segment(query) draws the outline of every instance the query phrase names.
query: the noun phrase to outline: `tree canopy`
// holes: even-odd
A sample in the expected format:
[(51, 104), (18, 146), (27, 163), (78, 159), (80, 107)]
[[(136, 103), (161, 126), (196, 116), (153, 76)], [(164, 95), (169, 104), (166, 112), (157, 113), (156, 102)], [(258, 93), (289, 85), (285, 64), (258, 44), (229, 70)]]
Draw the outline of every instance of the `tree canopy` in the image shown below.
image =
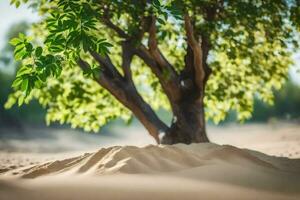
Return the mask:
[[(131, 119), (132, 113), (106, 90), (97, 83), (105, 70), (112, 74), (132, 81), (140, 95), (154, 109), (171, 109), (169, 99), (176, 95), (175, 90), (167, 92), (165, 85), (172, 85), (172, 76), (178, 76), (184, 81), (191, 49), (189, 45), (199, 40), (203, 47), (201, 52), (205, 73), (210, 74), (205, 86), (205, 101), (206, 116), (216, 122), (223, 120), (229, 110), (237, 111), (239, 121), (249, 118), (253, 109), (254, 96), (272, 104), (273, 89), (280, 89), (287, 78), (289, 68), (292, 64), (292, 52), (299, 47), (300, 15), (300, 1), (295, 0), (136, 0), (24, 0), (11, 0), (17, 7), (22, 3), (27, 3), (42, 15), (42, 21), (33, 25), (32, 36), (19, 35), (10, 42), (15, 46), (15, 59), (21, 61), (22, 65), (13, 84), (16, 92), (11, 95), (5, 107), (10, 107), (18, 101), (19, 106), (36, 98), (47, 110), (47, 122), (57, 121), (70, 124), (74, 127), (81, 127), (88, 131), (96, 131), (110, 120), (120, 117), (127, 121)], [(158, 64), (164, 66), (161, 74), (157, 74), (149, 56), (149, 52)], [(108, 69), (104, 69), (104, 64)]]

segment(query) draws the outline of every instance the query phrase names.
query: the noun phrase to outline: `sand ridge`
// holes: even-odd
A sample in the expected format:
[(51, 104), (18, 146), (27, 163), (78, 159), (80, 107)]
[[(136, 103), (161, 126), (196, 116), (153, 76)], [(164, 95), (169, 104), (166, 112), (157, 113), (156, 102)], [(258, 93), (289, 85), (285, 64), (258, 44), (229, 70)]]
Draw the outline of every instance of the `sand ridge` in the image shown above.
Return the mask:
[[(172, 145), (149, 145), (144, 147), (126, 146), (117, 146), (101, 149), (94, 153), (86, 153), (82, 155), (65, 159), (48, 162), (29, 167), (25, 167), (7, 172), (0, 177), (0, 186), (7, 189), (0, 191), (0, 197), (4, 195), (8, 199), (25, 199), (35, 200), (43, 196), (43, 199), (70, 199), (74, 200), (81, 199), (83, 194), (89, 196), (91, 200), (97, 199), (99, 195), (109, 199), (154, 199), (170, 199), (200, 199), (197, 197), (204, 195), (206, 199), (236, 199), (237, 195), (242, 195), (240, 199), (300, 199), (300, 159), (290, 159), (281, 157), (269, 156), (259, 152), (226, 145), (209, 144), (196, 144), (186, 145), (182, 144)], [(2, 177), (13, 177), (14, 182), (7, 181)], [(213, 191), (222, 191), (222, 195)], [(150, 194), (157, 193), (157, 195)]]
[(217, 162), (221, 162), (243, 167), (247, 168), (257, 168), (282, 171), (289, 173), (300, 174), (300, 159), (292, 159), (269, 156), (259, 152), (245, 149), (241, 149), (228, 145), (219, 145), (210, 143), (208, 144), (198, 144), (186, 145), (182, 144), (174, 145), (149, 145), (145, 147), (125, 146), (116, 146), (107, 148), (103, 148), (94, 153), (87, 153), (83, 155), (71, 158), (49, 162), (20, 170), (15, 170), (14, 173), (18, 172), (20, 177), (27, 178), (34, 178), (47, 175), (60, 174), (82, 174), (94, 176), (95, 175), (102, 175), (119, 173), (132, 174), (151, 174), (176, 172), (199, 167), (211, 165)]

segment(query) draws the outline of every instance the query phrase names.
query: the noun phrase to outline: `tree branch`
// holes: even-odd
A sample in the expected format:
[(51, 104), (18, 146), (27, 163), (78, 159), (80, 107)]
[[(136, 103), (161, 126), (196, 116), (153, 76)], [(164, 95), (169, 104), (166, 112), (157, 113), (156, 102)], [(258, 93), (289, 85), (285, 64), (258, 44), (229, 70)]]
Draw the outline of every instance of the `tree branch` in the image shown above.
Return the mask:
[(156, 61), (152, 56), (148, 50), (144, 45), (140, 45), (140, 47), (135, 50), (135, 55), (136, 55), (141, 59), (142, 59), (147, 66), (148, 66), (158, 79), (171, 104), (171, 107), (174, 102), (174, 101), (178, 101), (181, 97), (181, 92), (179, 86), (179, 80), (177, 76), (175, 77), (170, 76), (166, 78), (169, 75), (165, 75), (163, 70), (164, 70)]
[[(156, 21), (155, 17), (149, 17), (143, 16), (139, 26), (140, 26), (139, 31), (131, 36), (127, 34), (120, 28), (112, 23), (109, 18), (109, 14), (106, 8), (104, 16), (104, 22), (107, 26), (115, 31), (120, 37), (125, 39), (122, 45), (122, 67), (125, 75), (125, 79), (132, 81), (132, 76), (130, 68), (131, 61), (134, 54), (138, 56), (143, 59), (146, 64), (150, 67), (153, 72), (158, 78), (160, 82), (170, 101), (177, 100), (180, 98), (180, 94), (179, 81), (177, 73), (172, 66), (163, 55), (159, 49), (157, 44), (156, 33)], [(137, 50), (132, 43), (132, 39), (138, 42), (143, 38), (145, 31), (149, 31), (149, 50), (141, 44)], [(128, 44), (131, 43), (131, 45)]]
[(104, 8), (104, 11), (102, 20), (105, 25), (115, 31), (119, 36), (119, 37), (124, 38), (129, 38), (129, 35), (124, 31), (116, 25), (110, 20), (109, 12), (108, 8)]
[(112, 23), (112, 21), (108, 18), (103, 18), (103, 21), (105, 25), (113, 30), (117, 33), (119, 37), (124, 38), (129, 38), (129, 35), (124, 31), (116, 25)]
[[(203, 8), (203, 12), (207, 14), (203, 17), (209, 22), (212, 22), (219, 19), (216, 18), (224, 18), (227, 16), (222, 16), (223, 13), (224, 15), (224, 0), (218, 0), (214, 5), (206, 7)], [(202, 41), (203, 62), (203, 65), (205, 73), (204, 85), (207, 81), (209, 77), (212, 72), (211, 68), (208, 65), (206, 61), (207, 61), (208, 55), (211, 47), (209, 35), (201, 33)]]
[(185, 23), (185, 27), (187, 39), (188, 46), (192, 49), (193, 54), (192, 59), (193, 57), (193, 63), (195, 74), (194, 72), (195, 78), (194, 76), (196, 84), (201, 91), (204, 89), (204, 85), (205, 73), (203, 62), (203, 54), (201, 44), (202, 42), (200, 38), (197, 40), (195, 36), (194, 29), (192, 25), (191, 20), (188, 14), (185, 14), (184, 19)]
[(85, 71), (89, 69), (90, 69), (90, 68), (89, 64), (84, 61), (80, 58), (79, 59), (77, 62), (77, 63), (82, 70)]
[[(166, 131), (168, 128), (158, 117), (149, 104), (146, 103), (140, 95), (133, 84), (130, 83), (119, 77), (114, 77), (109, 74), (107, 70), (103, 70), (99, 75), (99, 77), (95, 77), (96, 82), (107, 90), (122, 104), (130, 110), (140, 121), (145, 127), (148, 131), (151, 136), (155, 139), (157, 143), (160, 143), (159, 134)], [(108, 69), (105, 65), (110, 64), (107, 60), (98, 55), (93, 53), (95, 56), (94, 58), (98, 61), (103, 68)], [(85, 70), (90, 68), (89, 64), (81, 59), (79, 59), (77, 63), (84, 70)]]
[(163, 55), (159, 49), (158, 46), (156, 35), (156, 17), (154, 16), (152, 16), (151, 22), (149, 30), (149, 38), (148, 43), (149, 51), (152, 56), (158, 64), (160, 66), (170, 74), (173, 78), (177, 76), (177, 74), (173, 67), (167, 60)]
[(108, 71), (111, 75), (111, 77), (119, 78), (119, 80), (122, 76), (115, 67), (111, 61), (108, 55), (103, 56), (93, 51), (90, 51), (90, 53), (95, 60)]
[(148, 30), (149, 36), (148, 44), (149, 50), (144, 45), (140, 44), (136, 49), (135, 47), (134, 54), (136, 55), (145, 62), (145, 63), (157, 77), (172, 106), (174, 102), (179, 100), (181, 96), (181, 93), (179, 85), (179, 78), (176, 72), (173, 67), (164, 57), (160, 51), (158, 47), (156, 36), (156, 24), (155, 26), (156, 21), (155, 17), (150, 18), (152, 19), (147, 18), (144, 22), (143, 30)]
[(130, 41), (123, 41), (122, 44), (122, 68), (124, 72), (125, 78), (128, 81), (133, 84), (132, 76), (132, 72), (130, 67), (133, 57), (132, 45)]

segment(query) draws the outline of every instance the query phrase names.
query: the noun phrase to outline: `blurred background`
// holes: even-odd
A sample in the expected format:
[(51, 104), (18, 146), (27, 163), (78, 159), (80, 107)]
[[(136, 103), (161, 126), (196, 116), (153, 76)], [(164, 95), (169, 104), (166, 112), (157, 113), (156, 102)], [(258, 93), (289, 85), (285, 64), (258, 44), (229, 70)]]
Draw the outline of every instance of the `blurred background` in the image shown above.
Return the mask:
[[(16, 70), (20, 65), (13, 60), (13, 48), (8, 43), (10, 39), (18, 35), (19, 32), (28, 32), (29, 24), (39, 20), (39, 16), (24, 6), (17, 9), (9, 5), (9, 0), (0, 0), (0, 115), (0, 163), (13, 162), (14, 159), (22, 159), (26, 162), (30, 162), (34, 163), (34, 155), (29, 158), (23, 155), (29, 152), (33, 155), (48, 154), (52, 156), (43, 156), (46, 160), (65, 152), (74, 152), (98, 149), (104, 147), (115, 145), (136, 145), (141, 146), (155, 143), (143, 128), (135, 119), (130, 126), (125, 125), (122, 121), (118, 120), (105, 126), (99, 133), (95, 134), (72, 129), (66, 125), (53, 124), (47, 128), (45, 121), (45, 111), (37, 102), (33, 102), (20, 108), (16, 106), (9, 110), (4, 109), (4, 105), (11, 90), (11, 85), (15, 75)], [(279, 91), (275, 92), (275, 100), (273, 106), (269, 106), (257, 100), (255, 102), (253, 117), (243, 124), (236, 123), (234, 113), (230, 113), (226, 120), (217, 126), (209, 122), (208, 128), (209, 136), (213, 142), (223, 144), (230, 144), (246, 148), (250, 148), (271, 154), (280, 156), (299, 157), (300, 153), (295, 150), (291, 149), (289, 144), (294, 143), (299, 147), (300, 143), (300, 77), (299, 73), (300, 65), (300, 53), (294, 53), (295, 66), (291, 70), (289, 79), (283, 88)], [(278, 152), (268, 151), (268, 145), (265, 143), (272, 143), (272, 146), (277, 145)], [(170, 116), (167, 112), (161, 111), (160, 115), (169, 120)], [(15, 153), (8, 159), (7, 154)], [(12, 168), (17, 166), (11, 164)]]

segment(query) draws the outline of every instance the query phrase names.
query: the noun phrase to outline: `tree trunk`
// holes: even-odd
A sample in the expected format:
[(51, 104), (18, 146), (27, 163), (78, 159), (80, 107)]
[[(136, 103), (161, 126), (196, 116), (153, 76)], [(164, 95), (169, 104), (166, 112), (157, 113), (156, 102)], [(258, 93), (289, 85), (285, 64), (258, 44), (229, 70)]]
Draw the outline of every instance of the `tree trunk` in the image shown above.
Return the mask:
[(185, 69), (180, 74), (180, 93), (179, 98), (174, 99), (171, 95), (170, 101), (174, 117), (171, 126), (162, 138), (160, 142), (163, 144), (170, 144), (183, 143), (188, 144), (193, 143), (210, 142), (206, 134), (205, 123), (204, 103), (203, 102), (206, 82), (210, 74), (208, 66), (206, 63), (209, 50), (209, 40), (205, 37), (195, 34), (194, 29), (194, 24), (187, 12), (184, 16), (184, 22), (186, 34), (186, 39), (188, 44), (187, 51), (185, 58)]
[(200, 100), (194, 101), (187, 99), (175, 106), (174, 113), (174, 115), (171, 126), (166, 132), (164, 136), (162, 137), (161, 142), (163, 144), (171, 144), (182, 143), (187, 144), (196, 143), (209, 142), (206, 132), (205, 123), (205, 115), (204, 110), (203, 99), (201, 98)]

